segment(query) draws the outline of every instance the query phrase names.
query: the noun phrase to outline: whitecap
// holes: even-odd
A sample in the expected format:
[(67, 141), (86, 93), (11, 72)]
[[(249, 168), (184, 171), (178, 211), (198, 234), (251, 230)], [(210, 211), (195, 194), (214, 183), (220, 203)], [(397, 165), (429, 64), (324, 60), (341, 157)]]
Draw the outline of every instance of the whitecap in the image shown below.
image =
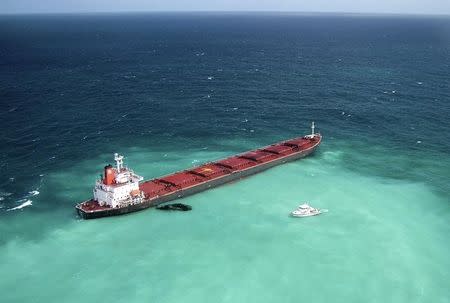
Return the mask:
[(40, 192), (36, 190), (32, 190), (34, 191), (30, 191), (29, 194), (31, 196), (35, 196), (40, 194)]
[(418, 85), (422, 85), (424, 83), (422, 82), (416, 82)]
[(18, 201), (19, 202), (24, 201), (23, 203), (18, 206), (8, 209), (6, 210), (9, 211), (21, 209), (25, 207), (30, 206), (32, 205), (32, 201), (31, 200), (27, 200), (23, 199)]
[(1, 192), (0, 190), (0, 196), (1, 198), (10, 196), (11, 194), (12, 196), (12, 193), (6, 192)]
[(207, 80), (211, 80), (215, 77), (211, 76), (206, 77), (209, 79)]

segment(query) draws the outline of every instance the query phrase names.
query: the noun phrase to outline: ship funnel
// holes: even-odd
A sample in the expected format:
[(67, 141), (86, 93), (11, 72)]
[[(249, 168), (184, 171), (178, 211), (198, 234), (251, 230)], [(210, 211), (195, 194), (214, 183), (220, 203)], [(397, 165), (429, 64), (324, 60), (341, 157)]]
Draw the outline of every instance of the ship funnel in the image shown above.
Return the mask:
[(113, 168), (112, 165), (106, 165), (104, 169), (104, 176), (103, 183), (106, 185), (110, 185), (114, 183), (115, 179), (115, 173)]

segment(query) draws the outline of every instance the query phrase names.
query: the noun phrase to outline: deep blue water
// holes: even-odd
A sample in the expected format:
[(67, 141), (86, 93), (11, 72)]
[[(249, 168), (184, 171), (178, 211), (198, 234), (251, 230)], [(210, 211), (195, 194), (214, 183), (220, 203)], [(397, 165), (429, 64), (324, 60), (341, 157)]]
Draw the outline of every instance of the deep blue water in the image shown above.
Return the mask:
[[(415, 184), (397, 193), (399, 199), (416, 195), (419, 200), (448, 201), (450, 194), (450, 17), (310, 15), (286, 14), (162, 14), (113, 14), (0, 16), (0, 219), (0, 245), (21, 239), (38, 241), (57, 231), (66, 231), (76, 219), (73, 204), (90, 196), (93, 179), (114, 151), (127, 152), (134, 168), (148, 178), (196, 164), (197, 158), (204, 161), (304, 134), (314, 119), (325, 141), (315, 157), (323, 170), (350, 172), (364, 178), (374, 178), (385, 184), (408, 182)], [(449, 274), (447, 269), (429, 277), (439, 285)], [(442, 211), (440, 221), (448, 218), (448, 203), (436, 202)], [(33, 200), (33, 205), (19, 210), (7, 211), (29, 199)], [(423, 185), (437, 196), (414, 193)], [(439, 225), (434, 239), (441, 239), (447, 229)], [(445, 298), (449, 293), (442, 289), (436, 290), (437, 298)], [(335, 191), (330, 180), (321, 190)], [(439, 254), (448, 249), (448, 244), (432, 252)], [(338, 162), (329, 156), (330, 151), (340, 156)], [(36, 197), (30, 194), (34, 189), (40, 192)], [(370, 197), (370, 189), (364, 195)]]

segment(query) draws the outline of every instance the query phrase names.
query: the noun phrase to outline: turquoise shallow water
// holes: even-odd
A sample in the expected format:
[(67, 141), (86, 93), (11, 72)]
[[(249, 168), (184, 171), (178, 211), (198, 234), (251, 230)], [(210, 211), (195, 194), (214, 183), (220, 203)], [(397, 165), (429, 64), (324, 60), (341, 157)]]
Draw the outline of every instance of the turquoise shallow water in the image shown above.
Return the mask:
[[(190, 213), (169, 213), (150, 210), (127, 216), (88, 221), (77, 220), (74, 215), (47, 213), (38, 214), (25, 211), (21, 215), (21, 228), (3, 221), (2, 230), (11, 229), (9, 241), (3, 245), (0, 254), (2, 261), (1, 270), (12, 274), (1, 281), (7, 301), (54, 301), (77, 302), (82, 298), (100, 298), (113, 302), (152, 300), (167, 302), (188, 301), (218, 301), (222, 302), (249, 301), (273, 302), (282, 298), (288, 302), (300, 299), (326, 303), (332, 296), (343, 301), (366, 300), (373, 303), (388, 299), (397, 302), (425, 302), (432, 298), (438, 302), (447, 302), (449, 272), (448, 243), (448, 202), (423, 183), (389, 179), (355, 173), (345, 168), (345, 154), (352, 150), (326, 151), (326, 144), (314, 157), (275, 168), (265, 173), (182, 200), (195, 208)], [(55, 173), (41, 190), (45, 191), (47, 187), (70, 191), (57, 195), (82, 196), (84, 187), (89, 187), (91, 180), (82, 177), (66, 189), (60, 181), (75, 174)], [(303, 200), (311, 200), (315, 205), (331, 210), (322, 216), (300, 220), (290, 218), (287, 213)], [(11, 237), (12, 230), (23, 229), (30, 233), (41, 224), (51, 225), (46, 232), (30, 240), (18, 235)], [(206, 157), (205, 152), (168, 155), (180, 166), (184, 165), (184, 158), (201, 159)], [(142, 157), (153, 159), (151, 154), (135, 150), (130, 161), (140, 161)], [(77, 172), (92, 170), (91, 159), (73, 168)], [(12, 291), (19, 287), (28, 291)], [(152, 155), (156, 161), (160, 155)], [(145, 166), (136, 165), (143, 171)]]
[[(448, 302), (450, 295), (449, 195), (450, 169), (449, 104), (449, 20), (445, 18), (419, 18), (270, 15), (144, 15), (21, 16), (0, 18), (1, 42), (5, 46), (1, 64), (1, 114), (0, 241), (0, 286), (2, 302), (200, 302), (333, 302)], [(169, 213), (150, 210), (125, 216), (87, 221), (78, 219), (73, 209), (75, 203), (90, 196), (94, 180), (115, 151), (125, 154), (128, 165), (147, 179), (306, 133), (313, 118), (325, 140), (315, 155), (182, 200), (194, 208), (188, 213)], [(330, 211), (318, 217), (295, 219), (287, 215), (303, 200)]]

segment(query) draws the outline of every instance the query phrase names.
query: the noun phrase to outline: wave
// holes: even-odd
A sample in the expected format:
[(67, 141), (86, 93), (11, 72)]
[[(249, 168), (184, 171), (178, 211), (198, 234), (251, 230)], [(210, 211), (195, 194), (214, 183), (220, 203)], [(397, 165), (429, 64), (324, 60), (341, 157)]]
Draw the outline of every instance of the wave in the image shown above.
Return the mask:
[(0, 201), (4, 201), (2, 200), (6, 199), (4, 198), (9, 196), (12, 195), (12, 193), (6, 192), (4, 192), (0, 191)]
[(18, 206), (8, 209), (6, 210), (9, 211), (21, 209), (25, 207), (30, 206), (32, 205), (32, 201), (27, 199), (28, 200), (22, 199), (24, 200), (19, 200), (19, 202), (24, 201), (23, 203)]
[(37, 190), (34, 190), (29, 192), (29, 196), (35, 196), (40, 194), (41, 193)]

